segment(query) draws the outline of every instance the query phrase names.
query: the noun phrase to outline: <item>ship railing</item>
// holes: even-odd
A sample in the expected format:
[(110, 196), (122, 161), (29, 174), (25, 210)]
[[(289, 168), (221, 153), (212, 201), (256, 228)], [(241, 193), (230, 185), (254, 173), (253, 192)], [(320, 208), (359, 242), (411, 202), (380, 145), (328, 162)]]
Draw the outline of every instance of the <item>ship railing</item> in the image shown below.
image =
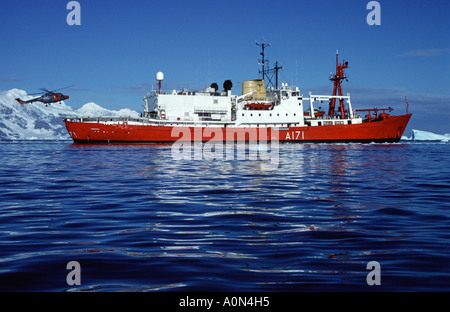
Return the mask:
[(350, 96), (349, 94), (346, 96), (339, 96), (321, 95), (312, 95), (310, 92), (309, 97), (310, 98), (302, 98), (303, 100), (312, 101), (325, 101), (330, 100), (334, 98), (339, 99), (347, 99), (348, 101), (350, 100)]
[[(391, 116), (385, 112), (387, 111), (389, 113), (394, 110), (393, 108), (389, 107), (387, 108), (382, 108), (362, 109), (356, 109), (352, 111), (355, 112), (367, 112), (367, 115), (365, 115), (365, 118), (369, 120), (381, 119), (388, 118)], [(372, 114), (373, 112), (373, 116)]]
[(222, 91), (200, 90), (189, 90), (185, 89), (179, 90), (174, 89), (172, 90), (153, 90), (149, 93), (147, 93), (146, 97), (151, 98), (149, 97), (154, 97), (158, 95), (201, 95), (208, 96), (212, 95), (217, 96), (229, 96), (228, 92)]
[(350, 118), (348, 119), (356, 118), (353, 113), (353, 111), (350, 99), (350, 92), (349, 94), (348, 92), (346, 96), (342, 96), (336, 95), (338, 96), (322, 95), (313, 95), (310, 91), (309, 94), (309, 98), (303, 98), (303, 100), (306, 100), (310, 102), (310, 104), (311, 118), (315, 118), (314, 111), (314, 104), (312, 104), (316, 101), (322, 101), (320, 102), (327, 101), (328, 101), (334, 98), (335, 99), (345, 99), (347, 104), (348, 104), (348, 110), (350, 113), (348, 117)]
[[(352, 116), (352, 118), (343, 118), (339, 115), (328, 115), (316, 116), (315, 119), (320, 120), (335, 120), (350, 119), (354, 119), (361, 118), (361, 115), (353, 113)], [(309, 117), (311, 116), (305, 116), (305, 118), (309, 119), (313, 119)]]
[(393, 108), (389, 107), (387, 108), (379, 108), (363, 109), (356, 109), (352, 111), (357, 112), (374, 112), (376, 116), (378, 113), (378, 111), (383, 111), (381, 112), (386, 113), (386, 111), (390, 112), (394, 110)]
[(115, 116), (97, 116), (99, 117), (91, 116), (61, 116), (62, 119), (66, 121), (83, 122), (137, 122), (144, 122), (150, 119), (142, 117), (122, 116), (119, 117)]
[(212, 113), (221, 114), (225, 114), (229, 111), (227, 108), (221, 107), (194, 107), (194, 113)]

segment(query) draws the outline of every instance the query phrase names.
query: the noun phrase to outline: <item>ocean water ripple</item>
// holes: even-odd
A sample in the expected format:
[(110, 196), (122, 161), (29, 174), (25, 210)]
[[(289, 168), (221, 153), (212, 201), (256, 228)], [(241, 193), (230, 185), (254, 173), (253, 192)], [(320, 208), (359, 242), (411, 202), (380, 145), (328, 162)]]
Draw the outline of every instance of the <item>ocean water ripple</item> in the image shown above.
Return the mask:
[[(272, 171), (261, 170), (261, 160), (173, 160), (170, 145), (77, 145), (70, 142), (38, 142), (1, 143), (0, 198), (0, 291), (446, 291), (450, 290), (450, 209), (450, 144), (408, 142), (396, 144), (281, 144), (279, 150), (279, 167)], [(76, 260), (81, 266), (81, 285), (68, 285), (66, 264)], [(381, 285), (369, 286), (366, 279), (370, 271), (366, 267), (371, 260), (381, 265)]]

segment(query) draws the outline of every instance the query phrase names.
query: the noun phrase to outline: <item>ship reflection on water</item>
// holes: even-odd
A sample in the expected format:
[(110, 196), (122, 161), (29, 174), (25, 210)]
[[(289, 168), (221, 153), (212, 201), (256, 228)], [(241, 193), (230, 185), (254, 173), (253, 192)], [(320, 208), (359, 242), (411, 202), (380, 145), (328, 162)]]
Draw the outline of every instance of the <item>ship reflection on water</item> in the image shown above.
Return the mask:
[[(366, 281), (368, 262), (377, 260), (382, 266), (382, 285), (377, 290), (442, 289), (444, 283), (428, 277), (438, 273), (448, 277), (445, 261), (448, 257), (448, 232), (450, 221), (447, 215), (449, 198), (444, 185), (448, 184), (449, 169), (441, 167), (438, 162), (423, 160), (446, 157), (448, 145), (392, 144), (280, 144), (278, 169), (270, 171), (261, 170), (261, 160), (216, 159), (208, 160), (174, 160), (171, 156), (171, 145), (93, 145), (37, 143), (33, 144), (2, 144), (2, 160), (6, 168), (0, 180), (3, 186), (0, 192), (2, 219), (0, 237), (2, 241), (2, 289), (15, 290), (67, 290), (64, 268), (68, 261), (78, 261), (83, 269), (82, 286), (69, 288), (74, 291), (141, 291), (168, 290), (191, 291), (239, 291), (374, 290)], [(18, 153), (24, 156), (13, 160), (6, 156)], [(433, 180), (427, 179), (423, 172), (431, 173)], [(43, 267), (46, 271), (45, 281), (41, 280)]]

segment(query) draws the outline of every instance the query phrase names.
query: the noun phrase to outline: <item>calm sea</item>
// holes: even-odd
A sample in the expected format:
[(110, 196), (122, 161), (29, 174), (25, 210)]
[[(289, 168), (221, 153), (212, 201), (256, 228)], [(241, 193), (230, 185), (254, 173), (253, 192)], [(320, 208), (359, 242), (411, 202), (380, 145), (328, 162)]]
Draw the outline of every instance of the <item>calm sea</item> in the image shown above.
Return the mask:
[[(279, 166), (274, 170), (262, 170), (263, 160), (216, 159), (212, 160), (173, 159), (170, 145), (77, 145), (70, 142), (1, 142), (0, 150), (0, 291), (210, 291), (253, 291), (450, 291), (450, 144), (437, 142), (385, 144), (279, 144)], [(66, 267), (73, 260), (79, 265)]]

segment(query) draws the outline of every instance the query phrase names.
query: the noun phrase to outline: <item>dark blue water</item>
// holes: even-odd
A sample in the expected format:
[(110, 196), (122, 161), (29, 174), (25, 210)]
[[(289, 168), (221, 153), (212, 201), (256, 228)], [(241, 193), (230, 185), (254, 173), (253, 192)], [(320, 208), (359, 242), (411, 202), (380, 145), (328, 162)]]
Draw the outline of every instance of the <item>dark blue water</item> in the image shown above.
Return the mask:
[[(0, 291), (326, 291), (450, 291), (450, 143), (356, 144), (282, 144), (279, 148), (279, 167), (272, 171), (261, 170), (261, 160), (173, 160), (170, 145), (76, 145), (69, 142), (0, 143)], [(81, 285), (69, 285), (65, 279), (71, 271), (65, 267), (70, 260), (80, 263)], [(368, 285), (367, 276), (372, 272), (366, 266), (372, 260), (380, 264), (380, 285)]]

